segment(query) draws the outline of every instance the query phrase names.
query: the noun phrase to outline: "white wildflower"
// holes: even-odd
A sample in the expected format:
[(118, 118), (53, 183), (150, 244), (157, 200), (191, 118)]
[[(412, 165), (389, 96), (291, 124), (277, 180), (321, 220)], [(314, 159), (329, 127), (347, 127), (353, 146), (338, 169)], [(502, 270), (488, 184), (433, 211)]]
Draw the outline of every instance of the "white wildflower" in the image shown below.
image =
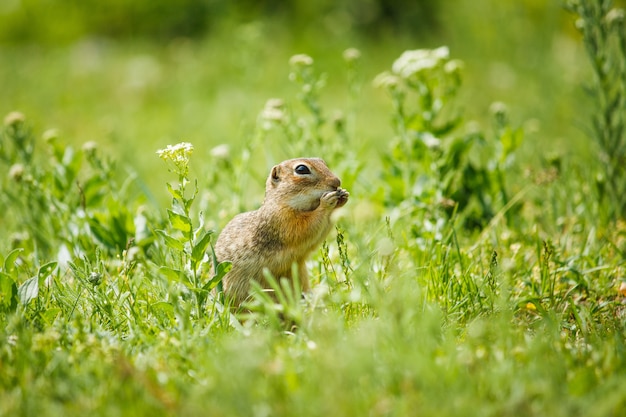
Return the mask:
[(175, 145), (167, 145), (166, 149), (157, 150), (156, 154), (157, 153), (160, 158), (166, 161), (171, 161), (175, 163), (186, 163), (189, 161), (189, 157), (194, 149), (192, 144), (187, 142), (182, 142)]
[(284, 110), (284, 104), (283, 100), (274, 98), (267, 101), (264, 108), (261, 113), (261, 118), (267, 121), (275, 122), (279, 122), (284, 120), (286, 116)]
[(313, 65), (313, 59), (309, 56), (305, 54), (299, 54), (292, 56), (289, 60), (289, 64), (292, 66), (309, 66)]
[(84, 143), (82, 147), (82, 149), (86, 154), (91, 155), (95, 154), (97, 150), (98, 144), (94, 141), (89, 141), (85, 143)]
[(211, 156), (217, 159), (226, 159), (229, 157), (230, 153), (230, 146), (227, 144), (221, 144), (211, 149), (210, 154), (212, 155)]
[(16, 163), (10, 167), (9, 172), (8, 174), (11, 179), (17, 182), (21, 181), (23, 177), (25, 172), (25, 168), (22, 164), (18, 163)]
[(354, 48), (347, 48), (343, 53), (343, 58), (346, 62), (350, 63), (356, 61), (361, 58), (361, 53), (358, 49)]
[(580, 18), (575, 21), (575, 27), (579, 30), (583, 31), (585, 28), (585, 23), (584, 19)]
[(59, 131), (56, 129), (47, 129), (42, 135), (42, 140), (43, 138), (44, 142), (49, 143), (54, 142), (59, 136)]
[(428, 132), (424, 132), (424, 133), (420, 135), (420, 138), (425, 145), (429, 148), (431, 149), (435, 149), (439, 148), (441, 144), (441, 140), (434, 136), (432, 133)]
[(447, 73), (451, 74), (455, 73), (459, 71), (463, 68), (463, 62), (459, 60), (452, 60), (445, 63), (444, 67), (444, 71)]
[(15, 126), (22, 123), (26, 120), (25, 116), (22, 112), (14, 111), (7, 114), (4, 119), (4, 125), (8, 127), (11, 126)]
[(376, 76), (373, 82), (374, 86), (376, 87), (389, 88), (393, 88), (397, 87), (400, 82), (400, 78), (386, 71)]
[(490, 105), (489, 110), (492, 114), (493, 115), (497, 117), (503, 117), (507, 115), (508, 111), (508, 109), (505, 103), (499, 102), (495, 102)]
[(624, 9), (618, 8), (613, 8), (607, 13), (606, 18), (607, 23), (612, 24), (617, 24), (623, 22), (625, 18), (625, 13)]
[(267, 107), (276, 108), (283, 108), (284, 106), (284, 102), (282, 99), (278, 98), (272, 98), (267, 101), (265, 106)]
[(445, 60), (449, 59), (449, 48), (446, 46), (442, 46), (431, 51), (432, 55), (437, 59), (441, 60)]
[(404, 78), (409, 78), (416, 74), (426, 70), (433, 69), (441, 63), (449, 59), (449, 50), (447, 46), (443, 46), (434, 50), (422, 49), (405, 51), (392, 65), (392, 72)]
[(186, 178), (188, 173), (189, 165), (189, 158), (194, 149), (192, 144), (186, 142), (182, 142), (175, 145), (169, 145), (165, 148), (157, 151), (158, 156), (166, 162), (172, 162), (175, 168), (175, 172), (182, 178)]

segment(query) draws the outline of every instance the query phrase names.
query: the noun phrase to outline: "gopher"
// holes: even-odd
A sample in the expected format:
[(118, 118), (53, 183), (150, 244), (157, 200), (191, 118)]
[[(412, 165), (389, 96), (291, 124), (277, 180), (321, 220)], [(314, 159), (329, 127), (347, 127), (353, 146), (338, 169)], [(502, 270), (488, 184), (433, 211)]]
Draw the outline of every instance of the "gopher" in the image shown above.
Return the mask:
[(298, 158), (284, 161), (272, 168), (266, 182), (265, 198), (260, 208), (254, 211), (238, 214), (225, 226), (215, 245), (215, 254), (219, 262), (228, 261), (232, 262), (232, 268), (223, 278), (223, 285), (226, 296), (230, 299), (234, 306), (238, 306), (249, 296), (250, 281), (255, 280), (264, 288), (270, 288), (263, 275), (265, 267), (277, 279), (286, 278), (293, 281), (292, 268), (295, 263), (302, 290), (309, 291), (309, 284), (305, 266), (306, 260), (310, 253), (320, 245), (332, 227), (331, 216), (334, 210), (345, 205), (349, 197), (349, 193), (340, 187), (341, 183), (340, 179), (330, 171), (325, 162), (318, 158)]

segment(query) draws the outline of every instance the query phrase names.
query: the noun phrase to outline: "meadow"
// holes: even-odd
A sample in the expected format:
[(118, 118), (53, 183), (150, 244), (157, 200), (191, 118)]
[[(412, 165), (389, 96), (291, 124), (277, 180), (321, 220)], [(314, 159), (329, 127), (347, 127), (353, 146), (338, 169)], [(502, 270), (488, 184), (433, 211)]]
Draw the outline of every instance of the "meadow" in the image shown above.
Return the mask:
[[(325, 15), (322, 28), (299, 21), (299, 32), (266, 16), (240, 21), (231, 16), (205, 36), (172, 36), (165, 41), (136, 37), (67, 35), (83, 27), (70, 21), (26, 42), (0, 43), (1, 114), (0, 146), (0, 415), (292, 416), (364, 415), (373, 416), (622, 416), (626, 410), (626, 278), (624, 274), (626, 187), (626, 40), (623, 11), (605, 0), (548, 5), (529, 0), (509, 5), (467, 0), (441, 3), (437, 27), (421, 32), (382, 30), (374, 36), (345, 27), (346, 12)], [(219, 283), (229, 263), (213, 264), (212, 246), (222, 227), (237, 213), (259, 207), (268, 170), (281, 160), (298, 156), (321, 156), (352, 196), (336, 218), (336, 228), (307, 264), (313, 289), (302, 298), (279, 280), (275, 284), (278, 302), (255, 290), (244, 310), (225, 309)]]

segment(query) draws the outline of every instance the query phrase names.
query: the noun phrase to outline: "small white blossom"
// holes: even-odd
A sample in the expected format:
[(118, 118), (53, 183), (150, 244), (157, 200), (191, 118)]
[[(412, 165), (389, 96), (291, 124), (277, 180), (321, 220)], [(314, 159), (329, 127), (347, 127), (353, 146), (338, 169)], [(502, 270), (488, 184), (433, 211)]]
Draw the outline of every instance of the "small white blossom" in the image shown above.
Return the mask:
[(189, 167), (189, 158), (194, 149), (192, 144), (186, 142), (182, 142), (175, 145), (169, 145), (165, 148), (157, 151), (158, 156), (166, 162), (172, 162), (175, 168), (175, 172), (183, 179), (186, 179)]
[(343, 53), (343, 57), (345, 61), (350, 63), (351, 62), (357, 61), (361, 57), (361, 53), (358, 49), (354, 48), (347, 48)]
[(284, 113), (282, 110), (274, 108), (264, 108), (264, 109), (261, 114), (261, 117), (266, 120), (271, 121), (282, 121), (284, 117)]
[(190, 156), (194, 149), (192, 144), (187, 142), (182, 142), (175, 145), (167, 145), (166, 149), (157, 150), (156, 154), (157, 153), (160, 158), (166, 161), (171, 161), (177, 164), (180, 163), (188, 163)]
[(580, 18), (575, 21), (575, 27), (579, 30), (583, 31), (585, 28), (585, 23), (584, 19)]
[(429, 148), (434, 149), (439, 148), (441, 144), (441, 140), (434, 136), (431, 132), (425, 132), (421, 135), (421, 139), (424, 144)]
[(426, 70), (434, 68), (441, 63), (449, 59), (449, 50), (447, 46), (443, 46), (434, 50), (422, 49), (405, 51), (392, 65), (392, 72), (404, 78), (409, 78), (416, 74)]
[(229, 157), (230, 153), (230, 146), (227, 144), (221, 144), (211, 149), (210, 153), (212, 157), (219, 159), (226, 159)]
[(59, 131), (56, 129), (47, 129), (42, 135), (42, 140), (43, 138), (44, 142), (49, 143), (54, 142), (59, 136)]
[(623, 9), (619, 8), (613, 8), (607, 13), (606, 17), (606, 21), (610, 24), (614, 24), (623, 22), (625, 17), (625, 13)]
[(309, 66), (313, 65), (313, 59), (309, 56), (305, 54), (299, 54), (292, 56), (289, 61), (290, 66)]
[(4, 125), (8, 127), (10, 126), (14, 126), (22, 123), (26, 120), (25, 116), (22, 112), (14, 111), (7, 114), (4, 119)]
[(282, 99), (278, 98), (272, 98), (267, 101), (265, 106), (267, 107), (274, 108), (279, 108), (279, 109), (284, 107), (284, 102)]
[(267, 101), (264, 108), (261, 113), (261, 118), (267, 121), (276, 122), (280, 122), (284, 120), (286, 116), (284, 110), (284, 104), (283, 100), (274, 98)]
[(25, 169), (23, 165), (19, 163), (15, 163), (17, 164), (12, 165), (9, 170), (9, 177), (13, 180), (17, 182), (21, 181), (24, 175), (25, 171)]
[(397, 87), (400, 82), (400, 78), (386, 71), (376, 76), (373, 82), (374, 86), (376, 87), (389, 88), (393, 88)]
[(495, 116), (502, 117), (507, 115), (508, 111), (508, 109), (505, 103), (499, 102), (495, 102), (490, 105), (489, 109), (491, 113)]
[(449, 59), (449, 48), (446, 46), (442, 46), (431, 51), (433, 56), (438, 59), (442, 60), (446, 60)]
[(452, 60), (445, 63), (444, 67), (444, 71), (447, 73), (452, 74), (457, 72), (463, 68), (463, 62), (459, 60)]
[(94, 154), (97, 150), (98, 144), (94, 141), (89, 141), (85, 143), (84, 143), (82, 147), (82, 149), (85, 153), (90, 155)]

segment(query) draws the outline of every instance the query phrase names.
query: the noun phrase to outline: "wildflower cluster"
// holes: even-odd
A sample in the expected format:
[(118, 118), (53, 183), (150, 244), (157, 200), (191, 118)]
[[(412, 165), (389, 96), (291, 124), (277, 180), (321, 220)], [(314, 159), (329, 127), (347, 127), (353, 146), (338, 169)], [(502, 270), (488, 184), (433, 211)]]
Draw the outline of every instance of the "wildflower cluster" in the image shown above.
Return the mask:
[(447, 46), (443, 46), (434, 50), (422, 49), (405, 51), (392, 65), (392, 69), (393, 73), (397, 74), (403, 78), (408, 79), (416, 75), (433, 69), (443, 64), (449, 64), (449, 50)]
[(460, 71), (463, 65), (462, 61), (450, 59), (450, 55), (448, 46), (443, 46), (432, 50), (422, 49), (405, 51), (393, 64), (390, 71), (386, 71), (378, 75), (374, 81), (374, 85), (389, 90), (396, 101), (404, 99), (404, 96), (412, 92), (416, 92), (422, 112), (421, 117), (423, 121), (429, 124), (436, 118), (446, 104), (454, 97), (461, 82)]
[[(168, 255), (171, 259), (168, 266), (159, 267), (159, 273), (174, 282), (182, 282), (186, 288), (193, 293), (191, 305), (195, 306), (195, 313), (198, 318), (205, 314), (205, 306), (210, 297), (211, 290), (218, 286), (229, 267), (228, 263), (218, 264), (210, 244), (213, 231), (205, 229), (202, 212), (199, 216), (199, 224), (195, 226), (191, 212), (191, 208), (198, 193), (198, 183), (194, 182), (195, 188), (190, 196), (186, 195), (185, 188), (189, 181), (188, 176), (190, 157), (194, 149), (192, 143), (182, 142), (175, 145), (169, 145), (165, 148), (157, 151), (158, 156), (165, 161), (174, 164), (174, 172), (178, 175), (179, 183), (177, 189), (168, 183), (167, 188), (172, 197), (172, 206), (167, 212), (170, 228), (154, 230), (170, 251)], [(214, 269), (209, 274), (204, 266), (210, 258)], [(228, 147), (224, 147), (216, 153), (221, 154), (228, 153)], [(186, 301), (184, 293), (179, 293), (179, 297)]]
[(165, 161), (173, 164), (175, 173), (178, 174), (179, 178), (186, 178), (188, 174), (189, 162), (190, 155), (193, 153), (194, 148), (192, 144), (186, 142), (182, 142), (175, 145), (169, 145), (164, 149), (157, 150), (157, 155)]
[(300, 86), (300, 93), (299, 98), (314, 117), (315, 125), (319, 128), (325, 121), (322, 114), (322, 110), (319, 101), (319, 96), (320, 90), (326, 85), (326, 74), (318, 74), (313, 66), (314, 61), (309, 55), (299, 54), (291, 57), (289, 61), (291, 68), (289, 75), (289, 79)]
[(287, 115), (284, 100), (276, 98), (272, 98), (267, 101), (260, 115), (262, 129), (266, 130), (270, 130), (274, 124), (281, 124), (287, 121)]
[[(387, 90), (391, 96), (393, 108), (392, 118), (396, 135), (391, 144), (390, 154), (383, 159), (389, 173), (384, 182), (389, 185), (387, 197), (392, 205), (406, 204), (408, 210), (414, 210), (421, 205), (431, 213), (422, 222), (424, 226), (418, 233), (436, 238), (442, 226), (439, 210), (443, 209), (449, 213), (463, 213), (468, 207), (467, 215), (473, 219), (467, 223), (482, 224), (492, 217), (497, 209), (491, 196), (497, 187), (502, 197), (498, 204), (506, 204), (508, 198), (504, 190), (503, 172), (521, 140), (521, 131), (509, 129), (504, 104), (495, 104), (492, 112), (496, 124), (495, 140), (489, 153), (483, 160), (492, 159), (485, 163), (476, 163), (480, 158), (470, 159), (470, 153), (479, 140), (485, 139), (482, 133), (474, 131), (459, 135), (455, 132), (461, 125), (461, 118), (454, 104), (461, 81), (462, 61), (451, 59), (449, 47), (444, 46), (434, 49), (421, 49), (405, 51), (392, 65), (390, 70), (379, 74), (374, 81), (374, 85)], [(432, 230), (428, 230), (428, 224), (439, 225)], [(470, 206), (480, 207), (470, 214)], [(492, 183), (492, 178), (498, 178), (498, 185)], [(498, 171), (492, 176), (490, 171)]]

